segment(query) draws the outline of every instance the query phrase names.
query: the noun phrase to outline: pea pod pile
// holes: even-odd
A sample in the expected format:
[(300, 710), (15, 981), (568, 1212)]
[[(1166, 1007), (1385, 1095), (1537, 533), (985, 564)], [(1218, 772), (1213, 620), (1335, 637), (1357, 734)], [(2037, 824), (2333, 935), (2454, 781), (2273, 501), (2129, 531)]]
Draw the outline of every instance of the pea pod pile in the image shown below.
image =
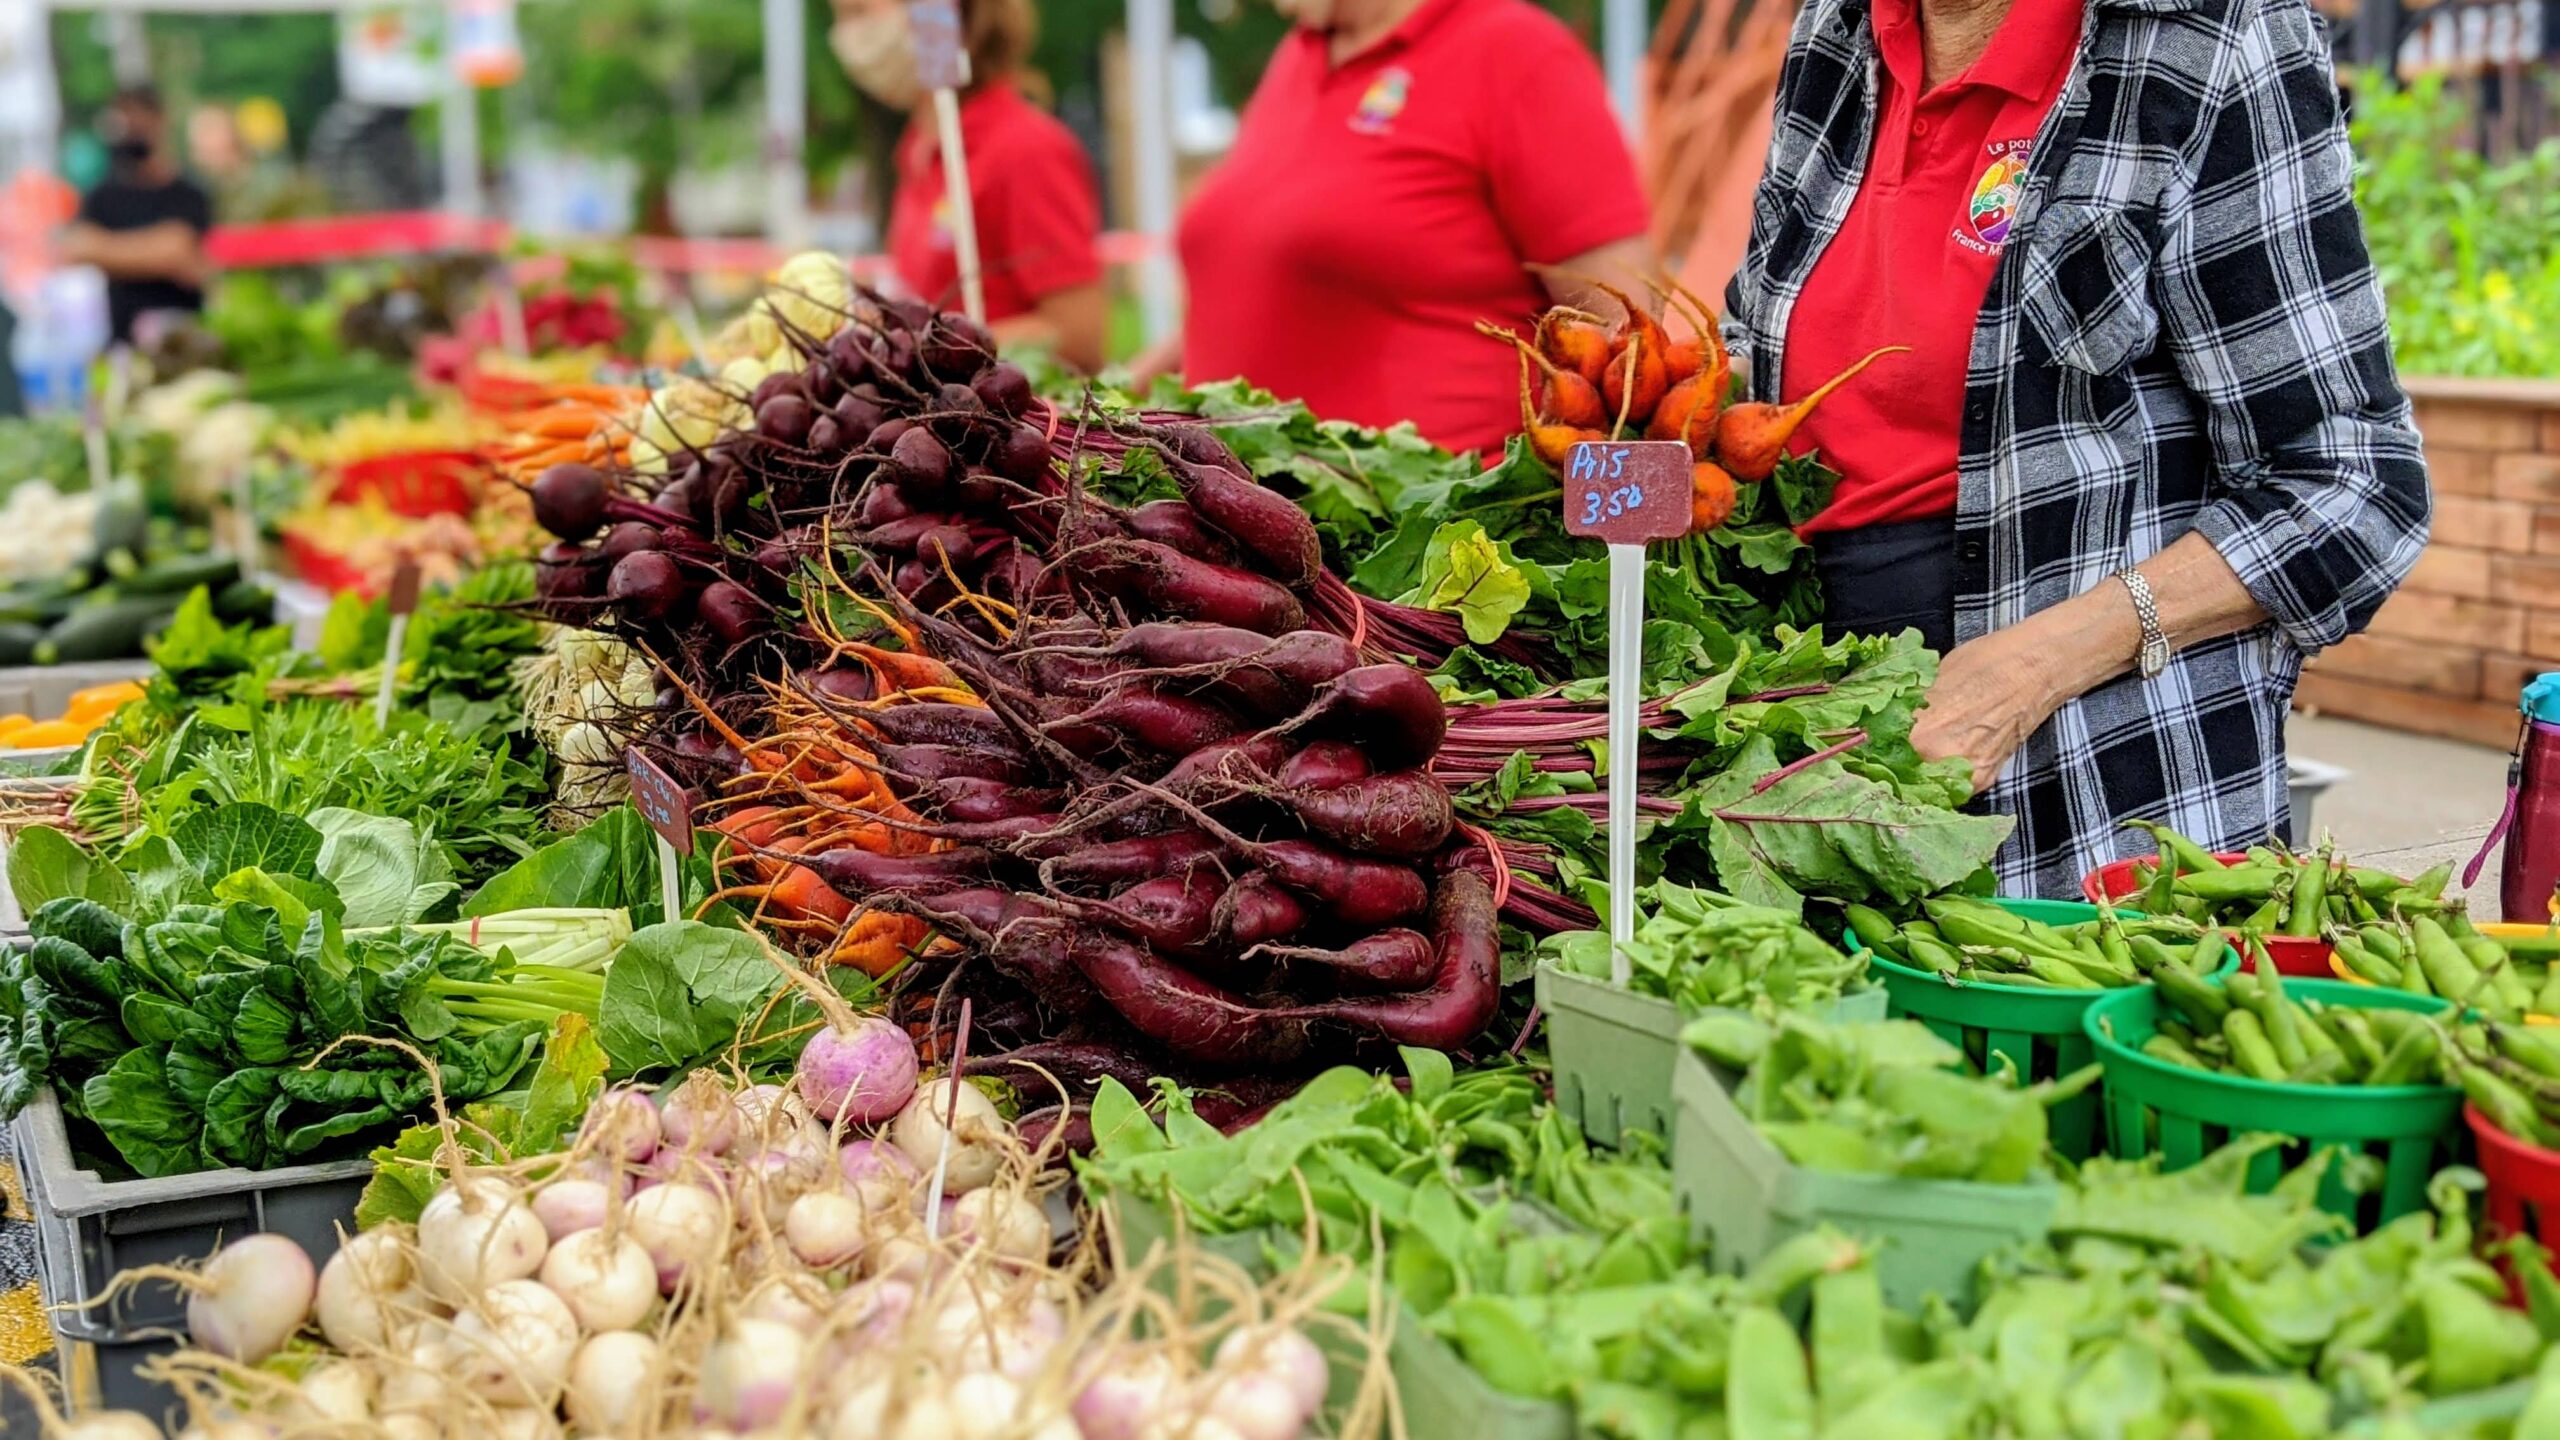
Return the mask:
[(1949, 895), (1924, 901), (1926, 917), (1896, 925), (1887, 915), (1861, 904), (1846, 907), (1849, 927), (1866, 947), (1908, 967), (1934, 973), (1953, 983), (1987, 983), (2035, 988), (2092, 990), (2136, 986), (2163, 969), (2209, 973), (2220, 964), (2225, 945), (2221, 936), (2180, 920), (2101, 913), (2097, 919), (2057, 926), (2022, 917), (1986, 901)]
[[(1811, 1008), (1863, 985), (1867, 968), (1864, 954), (1844, 954), (1783, 911), (1741, 902), (1711, 890), (1683, 886), (1666, 880), (1647, 889), (1654, 904), (1627, 945), (1630, 990), (1671, 1000), (1687, 1011), (1716, 1007)], [(1565, 972), (1605, 980), (1612, 974), (1612, 948), (1606, 931), (1582, 930), (1552, 936), (1543, 946)]]
[(2146, 912), (2259, 934), (2309, 939), (2403, 915), (2441, 911), (2448, 906), (2442, 895), (2451, 867), (2440, 865), (2415, 878), (2402, 878), (2387, 871), (2343, 864), (2329, 848), (2308, 854), (2273, 845), (2251, 847), (2238, 862), (2228, 862), (2167, 827), (2147, 820), (2127, 823), (2152, 835), (2160, 847), (2157, 861), (2134, 864), (2135, 890), (2127, 899)]
[(2547, 1149), (2560, 1149), (2560, 1031), (2493, 1022), (2455, 1027), (2442, 1051), (2445, 1078), (2459, 1085), (2482, 1115), (2511, 1137)]
[(2023, 1087), (1962, 1073), (1963, 1053), (1918, 1021), (1901, 1020), (1833, 1025), (1788, 1012), (1769, 1025), (1731, 1011), (1699, 1016), (1683, 1030), (1682, 1040), (1721, 1065), (1748, 1072), (1734, 1099), (1758, 1129), (1792, 1162), (1817, 1170), (2002, 1184), (2024, 1183), (2042, 1173), (2047, 1142), (2047, 1109), (2084, 1091), (2099, 1074), (2095, 1066), (2056, 1080)]
[(2254, 973), (2235, 973), (2217, 987), (2180, 972), (2164, 972), (2157, 977), (2162, 1004), (2156, 1032), (2141, 1045), (2142, 1053), (2167, 1063), (2270, 1083), (2383, 1086), (2433, 1083), (2438, 1073), (2442, 1031), (2428, 1016), (2412, 1010), (2334, 1006), (2287, 993), (2263, 948), (2256, 948)]
[(2551, 962), (2560, 956), (2560, 946), (2540, 937), (2502, 943), (2482, 935), (2457, 908), (2438, 915), (2419, 914), (2398, 922), (2379, 920), (2334, 934), (2335, 954), (2356, 975), (2377, 985), (2452, 999), (2490, 1018), (2514, 1020), (2526, 1014), (2560, 1015), (2560, 967)]

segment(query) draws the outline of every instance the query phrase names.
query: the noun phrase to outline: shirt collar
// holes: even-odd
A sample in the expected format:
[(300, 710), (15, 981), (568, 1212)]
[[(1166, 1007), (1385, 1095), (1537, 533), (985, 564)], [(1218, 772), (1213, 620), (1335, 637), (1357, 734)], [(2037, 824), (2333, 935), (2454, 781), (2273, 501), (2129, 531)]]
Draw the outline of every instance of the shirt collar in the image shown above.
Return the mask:
[[(1448, 15), (1472, 0), (1425, 0), (1391, 30), (1367, 47), (1342, 61), (1341, 66), (1379, 59), (1411, 46)], [(1301, 27), (1293, 32), (1301, 44), (1309, 47), (1333, 69), (1327, 49), (1330, 38), (1322, 31)]]
[[(1952, 84), (1989, 86), (2028, 102), (2048, 97), (2078, 46), (2084, 0), (2014, 0), (1985, 50)], [(1878, 47), (1899, 84), (1918, 89), (1923, 46), (1918, 32), (1919, 0), (1871, 0)]]

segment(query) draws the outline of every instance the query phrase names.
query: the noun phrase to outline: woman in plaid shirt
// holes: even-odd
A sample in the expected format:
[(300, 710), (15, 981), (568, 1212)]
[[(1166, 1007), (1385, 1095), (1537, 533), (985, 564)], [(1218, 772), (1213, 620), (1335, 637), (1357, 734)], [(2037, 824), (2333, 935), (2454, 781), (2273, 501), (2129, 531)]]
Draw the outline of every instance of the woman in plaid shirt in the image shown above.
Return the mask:
[(1831, 509), (1810, 524), (1835, 625), (1860, 631), (1917, 626), (1946, 657), (1913, 741), (1927, 754), (1969, 758), (1984, 804), (2019, 821), (1997, 863), (2004, 891), (2069, 896), (2086, 870), (2138, 848), (2123, 819), (2160, 818), (2209, 845), (2236, 847), (2288, 829), (2282, 722), (2304, 657), (2359, 630), (2413, 565), (2428, 534), (2429, 488), (2351, 193), (2352, 163), (2322, 29), (2301, 0), (1804, 0), (1780, 82), (1774, 139), (1727, 319), (1761, 399), (1797, 398), (1870, 348), (1905, 345), (1824, 404), (1807, 432), (1845, 479)]

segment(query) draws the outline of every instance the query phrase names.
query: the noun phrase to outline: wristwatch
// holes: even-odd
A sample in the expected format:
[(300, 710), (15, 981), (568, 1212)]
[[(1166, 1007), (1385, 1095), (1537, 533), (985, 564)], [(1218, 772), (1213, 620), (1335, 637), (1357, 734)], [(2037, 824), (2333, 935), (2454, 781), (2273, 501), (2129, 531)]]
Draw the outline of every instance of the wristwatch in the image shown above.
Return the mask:
[(2170, 655), (2170, 645), (2161, 624), (2155, 597), (2148, 579), (2136, 569), (2129, 568), (2118, 573), (2116, 577), (2129, 593), (2141, 630), (2141, 640), (2136, 659), (2139, 674), (2145, 681), (2156, 677), (2164, 670)]

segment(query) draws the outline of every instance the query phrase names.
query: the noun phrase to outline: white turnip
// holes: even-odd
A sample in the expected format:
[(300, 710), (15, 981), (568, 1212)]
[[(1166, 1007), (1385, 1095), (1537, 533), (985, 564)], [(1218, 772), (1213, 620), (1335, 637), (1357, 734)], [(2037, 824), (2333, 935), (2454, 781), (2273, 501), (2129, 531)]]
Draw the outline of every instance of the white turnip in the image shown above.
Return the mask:
[(616, 1234), (600, 1228), (578, 1231), (562, 1239), (548, 1254), (539, 1273), (540, 1282), (567, 1305), (581, 1329), (589, 1333), (632, 1328), (643, 1321), (659, 1297), (657, 1269), (649, 1251), (627, 1234)]
[(1201, 1379), (1197, 1387), (1201, 1415), (1226, 1423), (1243, 1440), (1295, 1440), (1308, 1416), (1289, 1380), (1260, 1367), (1215, 1369)]
[(1109, 1355), (1095, 1368), (1072, 1403), (1071, 1412), (1085, 1440), (1140, 1440), (1180, 1407), (1187, 1392), (1181, 1371), (1171, 1357), (1157, 1350)]
[(674, 1182), (645, 1191), (633, 1198), (627, 1215), (629, 1236), (643, 1245), (656, 1269), (661, 1293), (672, 1293), (689, 1265), (718, 1258), (729, 1221), (720, 1199), (710, 1191), (692, 1183)]
[(550, 1242), (547, 1231), (511, 1183), (492, 1177), (482, 1176), (458, 1179), (431, 1197), (420, 1213), (417, 1245), (422, 1275), (429, 1292), (458, 1308), (500, 1283), (525, 1279), (537, 1271)]
[(1263, 1326), (1233, 1329), (1218, 1345), (1213, 1364), (1221, 1374), (1249, 1369), (1258, 1370), (1282, 1381), (1294, 1396), (1302, 1420), (1314, 1418), (1324, 1403), (1330, 1386), (1329, 1365), (1320, 1349), (1300, 1330), (1287, 1326)]
[(805, 1340), (787, 1324), (741, 1317), (704, 1358), (695, 1401), (695, 1417), (746, 1431), (775, 1423), (785, 1413), (803, 1383)]
[(964, 1374), (950, 1384), (945, 1394), (945, 1405), (953, 1423), (953, 1440), (1002, 1440), (1016, 1433), (1022, 1401), (1020, 1388), (1004, 1375), (981, 1371)]
[[(940, 1158), (946, 1132), (951, 1141), (944, 1193), (956, 1195), (988, 1185), (1003, 1166), (1008, 1129), (993, 1103), (974, 1085), (945, 1076), (921, 1084), (890, 1126), (890, 1140), (921, 1170), (929, 1173)], [(947, 1110), (953, 1115), (947, 1133), (944, 1118)]]
[(389, 1224), (348, 1237), (319, 1273), (315, 1309), (321, 1330), (332, 1347), (345, 1354), (370, 1353), (396, 1344), (424, 1311), (429, 1299), (419, 1287), (411, 1231), (407, 1225)]
[(298, 1384), (294, 1404), (288, 1409), (289, 1428), (328, 1425), (343, 1427), (361, 1425), (371, 1420), (376, 1381), (373, 1372), (361, 1363), (340, 1360), (321, 1363), (305, 1373)]
[(605, 1182), (597, 1179), (575, 1177), (553, 1180), (534, 1192), (530, 1207), (541, 1222), (550, 1241), (555, 1245), (567, 1235), (603, 1226), (609, 1211), (612, 1194)]
[(601, 1094), (588, 1110), (580, 1132), (581, 1142), (592, 1146), (595, 1153), (618, 1162), (628, 1163), (643, 1160), (659, 1147), (663, 1135), (660, 1113), (644, 1091), (617, 1087)]
[(814, 1335), (824, 1323), (828, 1312), (836, 1302), (836, 1296), (817, 1278), (804, 1275), (775, 1274), (758, 1283), (738, 1306), (740, 1316), (783, 1323), (803, 1335)]
[(919, 1072), (916, 1047), (902, 1028), (880, 1016), (859, 1016), (840, 1026), (831, 1024), (814, 1034), (797, 1058), (794, 1079), (799, 1094), (816, 1118), (829, 1123), (872, 1124), (894, 1117), (914, 1093)]
[(569, 1416), (581, 1429), (590, 1433), (619, 1430), (633, 1417), (643, 1414), (657, 1384), (662, 1355), (658, 1342), (649, 1335), (631, 1331), (612, 1331), (591, 1336), (579, 1348), (573, 1360), (566, 1399)]
[(160, 1427), (139, 1413), (122, 1410), (96, 1410), (66, 1419), (50, 1430), (51, 1440), (162, 1440)]
[(809, 1128), (792, 1130), (773, 1143), (732, 1161), (733, 1190), (741, 1223), (756, 1213), (769, 1226), (782, 1224), (792, 1204), (826, 1179), (831, 1154), (822, 1136)]
[(747, 1087), (736, 1094), (734, 1103), (737, 1120), (737, 1142), (755, 1148), (771, 1145), (801, 1127), (814, 1127), (815, 1121), (805, 1104), (793, 1090), (777, 1084), (760, 1084)]
[(486, 1287), (473, 1307), (456, 1316), (451, 1328), (455, 1379), (473, 1395), (500, 1405), (548, 1405), (558, 1397), (579, 1343), (578, 1322), (566, 1303), (547, 1287), (529, 1280), (508, 1280)]
[(806, 1265), (822, 1270), (848, 1264), (862, 1253), (869, 1214), (864, 1205), (852, 1196), (836, 1190), (814, 1190), (799, 1196), (790, 1206), (783, 1220), (784, 1235), (792, 1253)]
[(717, 1075), (707, 1071), (696, 1071), (667, 1096), (660, 1114), (660, 1148), (709, 1156), (725, 1153), (735, 1139), (739, 1121), (734, 1097)]
[(1038, 1373), (1064, 1333), (1064, 1319), (1056, 1306), (1040, 1296), (1008, 1296), (973, 1286), (960, 1286), (941, 1301), (930, 1322), (931, 1350), (959, 1368), (992, 1370), (1012, 1378), (1028, 1378)]
[(190, 1289), (186, 1310), (189, 1333), (198, 1345), (226, 1358), (250, 1365), (262, 1361), (285, 1344), (308, 1316), (316, 1292), (317, 1276), (308, 1254), (296, 1243), (283, 1235), (257, 1234), (236, 1241), (214, 1254)]
[(946, 1234), (966, 1242), (985, 1245), (997, 1257), (1034, 1264), (1046, 1259), (1051, 1247), (1051, 1226), (1041, 1207), (1017, 1190), (990, 1187), (963, 1194), (954, 1201), (946, 1218)]
[(563, 1432), (556, 1417), (549, 1410), (524, 1407), (502, 1407), (491, 1412), (488, 1434), (494, 1440), (559, 1440)]

